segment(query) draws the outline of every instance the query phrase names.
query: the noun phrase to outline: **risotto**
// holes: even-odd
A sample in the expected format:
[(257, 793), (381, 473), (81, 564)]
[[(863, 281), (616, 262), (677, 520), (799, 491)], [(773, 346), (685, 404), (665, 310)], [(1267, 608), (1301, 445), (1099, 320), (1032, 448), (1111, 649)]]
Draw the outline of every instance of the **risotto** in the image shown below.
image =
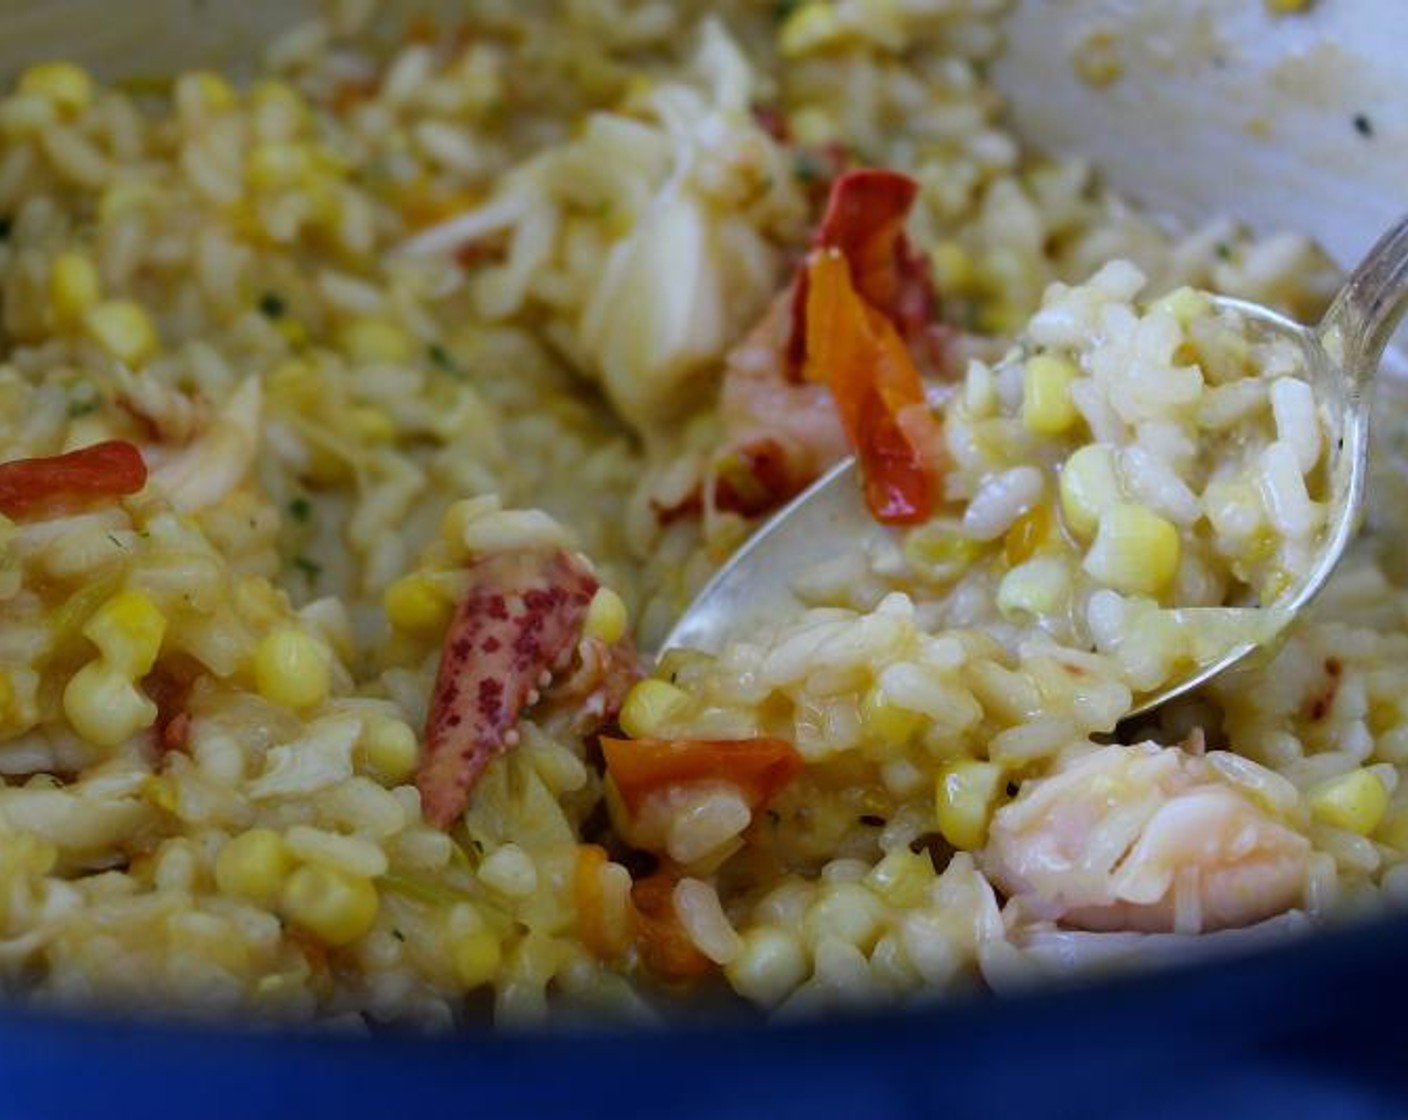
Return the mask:
[[(985, 67), (1000, 45), (1002, 0), (477, 3), (464, 23), (399, 19), (362, 0), (339, 0), (268, 45), (256, 75), (194, 71), (101, 84), (72, 62), (36, 60), (0, 102), (0, 975), (9, 998), (44, 1005), (341, 1025), (529, 1024), (585, 1017), (651, 1021), (730, 1003), (782, 1015), (1009, 990), (1041, 977), (1277, 938), (1386, 907), (1408, 890), (1408, 601), (1366, 536), (1309, 616), (1283, 628), (1272, 606), (1307, 572), (1325, 522), (1327, 432), (1297, 357), (1206, 294), (1242, 296), (1311, 320), (1339, 283), (1333, 266), (1295, 232), (1256, 237), (1227, 220), (1174, 234), (1102, 187), (1085, 166), (1024, 150), (1007, 131)], [(657, 648), (690, 597), (766, 517), (852, 451), (877, 528), (862, 548), (820, 540), (797, 582), (806, 610), (712, 651)], [(1276, 642), (1262, 660), (1144, 719), (1126, 720), (1143, 696), (1249, 634)]]

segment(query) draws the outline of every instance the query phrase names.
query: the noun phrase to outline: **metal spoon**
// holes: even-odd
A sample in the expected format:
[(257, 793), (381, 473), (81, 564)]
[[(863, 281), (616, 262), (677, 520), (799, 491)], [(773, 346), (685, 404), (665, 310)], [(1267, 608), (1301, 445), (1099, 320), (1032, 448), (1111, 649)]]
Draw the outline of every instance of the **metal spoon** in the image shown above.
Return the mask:
[[(1316, 563), (1302, 580), (1286, 589), (1270, 607), (1276, 609), (1279, 624), (1266, 630), (1274, 634), (1312, 600), (1329, 578), (1355, 534), (1361, 518), (1368, 465), (1369, 389), (1389, 340), (1408, 307), (1408, 220), (1406, 216), (1384, 235), (1354, 271), (1318, 325), (1309, 328), (1264, 307), (1240, 300), (1218, 296), (1215, 304), (1241, 312), (1253, 327), (1282, 335), (1300, 345), (1306, 376), (1327, 413), (1328, 430), (1339, 434), (1329, 450), (1329, 496), (1326, 528)], [(701, 590), (660, 646), (662, 650), (684, 648), (716, 653), (729, 642), (756, 633), (761, 627), (793, 617), (805, 608), (792, 589), (799, 574), (807, 565), (844, 549), (859, 548), (880, 531), (863, 504), (854, 458), (835, 466), (764, 525)], [(1159, 690), (1139, 696), (1131, 715), (1141, 714), (1204, 683), (1235, 665), (1263, 643), (1245, 639)]]

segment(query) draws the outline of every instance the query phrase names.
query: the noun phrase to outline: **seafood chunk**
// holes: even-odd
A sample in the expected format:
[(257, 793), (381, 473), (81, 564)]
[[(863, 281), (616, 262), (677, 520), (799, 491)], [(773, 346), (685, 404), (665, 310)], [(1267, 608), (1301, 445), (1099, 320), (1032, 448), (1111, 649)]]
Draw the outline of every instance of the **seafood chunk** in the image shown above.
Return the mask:
[(556, 671), (566, 668), (581, 636), (586, 611), (599, 584), (584, 560), (566, 550), (502, 552), (486, 556), (471, 564), (469, 588), (447, 630), (427, 721), (426, 753), (417, 777), (427, 820), (446, 827), (465, 810), (471, 788), (488, 764), (515, 744), (517, 723), (524, 707), (536, 702)]
[(1291, 909), (1300, 902), (1308, 869), (1310, 841), (1221, 775), (1210, 758), (1148, 743), (1094, 748), (1064, 761), (1052, 775), (1026, 783), (1019, 796), (995, 815), (982, 861), (988, 874), (1029, 915), (1079, 929), (1196, 932), (1246, 926)]
[(152, 482), (165, 492), (176, 509), (189, 513), (215, 506), (239, 486), (249, 475), (259, 448), (262, 410), (262, 382), (252, 377), (245, 380), (231, 396), (210, 426), (187, 445), (169, 453), (157, 447), (148, 452), (153, 458)]

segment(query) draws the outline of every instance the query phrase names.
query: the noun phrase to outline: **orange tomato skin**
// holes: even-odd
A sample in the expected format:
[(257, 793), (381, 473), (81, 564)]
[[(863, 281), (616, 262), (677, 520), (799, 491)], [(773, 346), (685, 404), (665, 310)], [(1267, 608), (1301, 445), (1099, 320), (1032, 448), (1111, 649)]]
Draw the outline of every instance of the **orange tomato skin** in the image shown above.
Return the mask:
[(600, 741), (608, 770), (627, 809), (634, 814), (650, 794), (672, 786), (705, 781), (725, 781), (737, 787), (752, 809), (760, 808), (804, 769), (804, 762), (794, 746), (782, 739), (762, 737), (744, 740), (712, 740), (616, 739), (603, 736)]

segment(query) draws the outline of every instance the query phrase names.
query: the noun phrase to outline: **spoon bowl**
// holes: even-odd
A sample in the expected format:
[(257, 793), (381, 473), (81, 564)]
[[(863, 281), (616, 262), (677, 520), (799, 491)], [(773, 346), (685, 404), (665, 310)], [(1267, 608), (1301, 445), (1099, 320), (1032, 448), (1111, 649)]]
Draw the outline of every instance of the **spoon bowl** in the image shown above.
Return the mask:
[[(1267, 625), (1247, 629), (1253, 636), (1232, 640), (1165, 686), (1138, 696), (1129, 716), (1140, 715), (1223, 674), (1271, 641), (1310, 603), (1332, 575), (1362, 521), (1369, 453), (1370, 388), (1389, 340), (1408, 306), (1408, 217), (1383, 236), (1349, 278), (1317, 326), (1308, 327), (1260, 305), (1228, 297), (1215, 297), (1215, 306), (1240, 313), (1248, 330), (1294, 342), (1330, 438), (1326, 464), (1326, 519), (1315, 560), (1306, 573), (1259, 609), (1267, 611)], [(880, 535), (893, 531), (877, 524), (864, 505), (855, 459), (839, 462), (758, 530), (706, 584), (661, 644), (662, 651), (680, 648), (716, 653), (729, 644), (796, 615), (806, 608), (795, 587), (799, 574), (810, 564), (835, 556), (839, 550), (864, 549)]]

